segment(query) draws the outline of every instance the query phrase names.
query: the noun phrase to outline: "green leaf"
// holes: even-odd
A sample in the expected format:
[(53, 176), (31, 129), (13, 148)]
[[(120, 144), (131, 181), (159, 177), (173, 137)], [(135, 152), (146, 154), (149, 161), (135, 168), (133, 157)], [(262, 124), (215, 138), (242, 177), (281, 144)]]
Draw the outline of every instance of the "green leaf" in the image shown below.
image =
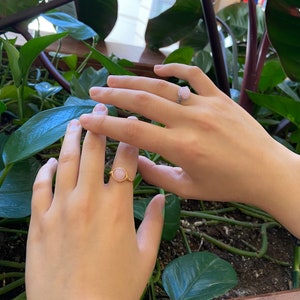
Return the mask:
[(97, 34), (92, 28), (69, 15), (65, 13), (61, 12), (50, 12), (52, 13), (42, 14), (42, 15), (45, 19), (57, 27), (58, 27), (58, 32), (68, 32), (69, 35), (73, 38), (77, 40), (86, 40), (95, 37)]
[(209, 52), (202, 50), (201, 50), (197, 52), (194, 58), (194, 64), (200, 68), (203, 72), (208, 73), (212, 67), (213, 65), (213, 60), (211, 55)]
[(20, 86), (21, 82), (21, 71), (18, 63), (20, 55), (19, 51), (17, 50), (15, 46), (10, 43), (10, 41), (6, 40), (5, 40), (0, 37), (0, 39), (3, 43), (3, 46), (7, 54), (10, 69), (14, 82), (17, 87)]
[(84, 113), (90, 113), (93, 107), (90, 105), (86, 105), (82, 106), (68, 106), (58, 107), (40, 112), (32, 117), (17, 130), (11, 134), (4, 148), (3, 155), (3, 160), (6, 165), (20, 161), (33, 155), (55, 142), (64, 135), (68, 122), (75, 118), (79, 118)]
[(117, 75), (134, 75), (133, 73), (127, 70), (120, 65), (116, 63), (112, 60), (93, 47), (86, 43), (85, 43), (92, 53), (91, 59), (92, 58), (93, 58), (102, 64), (102, 66), (106, 68), (109, 72), (110, 74)]
[(39, 2), (39, 0), (28, 0), (24, 1), (16, 0), (1, 0), (0, 3), (0, 18), (22, 11), (33, 6), (36, 6)]
[(37, 57), (45, 48), (59, 39), (60, 39), (67, 35), (67, 33), (60, 33), (58, 34), (53, 34), (34, 38), (30, 40), (22, 46), (20, 50), (19, 65), (21, 71), (22, 79), (26, 76), (32, 64)]
[(149, 20), (146, 30), (145, 37), (146, 43), (148, 48), (154, 49), (158, 49), (162, 47), (168, 46), (180, 40), (188, 35), (196, 26), (200, 18), (202, 18), (202, 10), (201, 1), (189, 0), (177, 0), (175, 4), (169, 9), (164, 12), (158, 16), (154, 18)]
[(275, 95), (270, 95), (260, 94), (248, 91), (247, 92), (247, 93), (252, 101), (256, 104), (267, 108), (276, 113), (277, 113), (285, 118), (289, 119), (290, 121), (299, 127), (300, 127), (300, 102), (297, 100), (291, 98)]
[[(166, 197), (165, 209), (164, 224), (162, 235), (162, 239), (168, 241), (172, 240), (175, 236), (179, 228), (180, 224), (180, 201), (178, 197), (172, 194)], [(140, 220), (143, 220), (146, 208), (151, 200), (153, 198), (148, 198), (144, 199), (134, 200), (134, 217)]]
[(277, 60), (271, 60), (266, 62), (263, 68), (259, 81), (259, 90), (262, 92), (273, 89), (275, 87), (280, 83), (283, 82), (286, 77), (281, 65), (279, 61)]
[(300, 23), (299, 0), (268, 0), (266, 8), (266, 22), (268, 31), (268, 35), (273, 46), (276, 50), (278, 54), (283, 67), (287, 75), (291, 80), (300, 81), (300, 45), (299, 41), (300, 35)]
[(6, 105), (2, 102), (0, 102), (0, 117), (1, 115), (1, 114), (7, 110), (7, 109)]
[(40, 97), (44, 99), (51, 96), (56, 94), (62, 90), (62, 87), (60, 86), (54, 86), (48, 82), (42, 82), (35, 84), (34, 87)]
[(24, 217), (30, 215), (31, 209), (32, 186), (37, 172), (40, 167), (40, 163), (34, 158), (30, 158), (30, 159), (17, 163), (12, 167), (0, 189), (0, 217), (7, 218), (19, 218)]
[(117, 19), (118, 11), (118, 0), (77, 0), (76, 3), (77, 14), (80, 21), (88, 25), (96, 31), (99, 36), (101, 40), (104, 40), (111, 31), (114, 26)]
[(73, 77), (70, 83), (71, 91), (72, 95), (83, 99), (89, 98), (89, 89), (94, 86), (102, 86), (106, 85), (108, 76), (109, 75), (108, 71), (104, 68), (103, 68), (99, 70), (98, 71), (91, 67), (87, 67), (82, 73), (79, 78)]
[[(248, 31), (248, 15), (249, 17), (248, 4), (246, 3), (237, 3), (228, 6), (218, 12), (217, 14), (222, 20), (226, 22), (232, 31), (234, 35), (237, 40), (242, 41), (246, 39)], [(264, 13), (261, 7), (257, 6), (256, 12), (257, 16), (257, 21), (258, 36), (262, 36), (265, 26), (265, 22)]]
[(232, 288), (237, 284), (237, 277), (235, 271), (231, 265), (231, 264), (221, 259), (214, 254), (207, 252), (196, 252), (178, 258), (172, 261), (165, 269), (162, 276), (162, 280), (163, 286), (169, 296), (173, 300), (208, 300), (222, 295)]
[(172, 63), (178, 63), (185, 64), (189, 65), (190, 64), (194, 54), (194, 49), (190, 47), (184, 47), (177, 49), (170, 54), (166, 58), (163, 63), (165, 64)]

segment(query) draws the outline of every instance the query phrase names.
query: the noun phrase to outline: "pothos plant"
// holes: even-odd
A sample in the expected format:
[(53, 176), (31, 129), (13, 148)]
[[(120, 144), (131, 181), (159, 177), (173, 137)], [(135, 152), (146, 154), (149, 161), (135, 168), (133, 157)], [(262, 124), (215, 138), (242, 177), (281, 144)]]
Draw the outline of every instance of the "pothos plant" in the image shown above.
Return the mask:
[[(71, 70), (65, 75), (70, 83), (70, 93), (63, 101), (54, 99), (60, 88), (55, 84), (43, 81), (33, 85), (28, 79), (32, 64), (37, 55), (51, 43), (62, 38), (68, 33), (76, 36), (76, 32), (68, 30), (64, 22), (68, 19), (72, 28), (78, 22), (61, 14), (52, 13), (44, 16), (59, 27), (62, 32), (51, 36), (34, 38), (19, 49), (14, 46), (13, 42), (2, 38), (1, 45), (7, 55), (11, 74), (13, 78), (13, 82), (2, 83), (0, 95), (1, 99), (1, 111), (12, 116), (13, 129), (7, 134), (1, 133), (2, 166), (1, 179), (0, 212), (4, 218), (0, 223), (3, 227), (9, 218), (18, 218), (30, 215), (31, 186), (40, 162), (37, 156), (42, 150), (51, 148), (55, 142), (63, 136), (67, 122), (91, 110), (95, 103), (89, 99), (87, 90), (93, 85), (105, 85), (107, 74), (129, 74), (120, 61), (116, 62), (104, 56), (93, 47), (87, 44), (89, 56), (99, 61), (105, 67), (99, 70), (89, 68), (77, 67), (75, 55), (55, 55), (66, 62)], [(189, 254), (172, 261), (161, 274), (159, 261), (143, 297), (150, 299), (156, 299), (156, 286), (162, 287), (171, 299), (211, 299), (224, 293), (235, 285), (237, 281), (236, 275), (230, 264), (207, 252), (191, 252), (187, 244)], [(180, 36), (182, 48), (170, 55), (165, 62), (175, 61), (196, 64), (204, 67), (203, 62), (211, 61), (204, 68), (214, 79), (217, 68), (213, 69), (213, 61), (208, 51), (198, 50), (202, 48), (209, 49), (208, 37), (204, 25), (205, 10), (203, 5), (196, 1), (178, 0), (172, 8), (149, 22), (146, 35), (148, 46), (160, 48), (160, 44), (156, 45), (151, 35), (163, 32), (157, 30), (154, 24), (167, 16), (166, 24), (172, 23), (172, 30), (165, 26), (158, 26), (164, 30), (170, 29), (171, 37), (165, 40), (176, 40)], [(180, 219), (184, 216), (204, 217), (213, 220), (230, 221), (213, 214), (202, 212), (191, 213), (181, 210), (179, 198), (171, 194), (167, 199), (163, 240), (172, 240), (179, 229), (185, 237), (186, 232), (180, 225)], [(142, 178), (138, 175), (134, 182), (135, 192), (135, 217), (141, 220), (149, 200), (144, 196), (151, 193), (156, 188), (141, 185)], [(273, 226), (277, 223), (265, 214), (259, 212), (263, 221), (260, 225), (263, 239), (262, 248), (258, 251), (243, 251), (243, 255), (263, 257), (266, 252), (266, 226)], [(238, 62), (238, 84), (234, 90), (239, 90), (240, 75), (246, 71), (245, 55), (240, 55)], [(232, 36), (232, 43), (237, 40), (240, 51), (246, 54), (244, 35), (248, 30), (248, 23), (242, 37)], [(234, 17), (227, 20), (225, 16), (231, 12), (222, 11), (220, 15), (220, 21), (228, 22), (231, 29), (235, 28)], [(181, 31), (170, 21), (185, 8), (185, 18), (175, 18), (180, 21)], [(297, 90), (289, 84), (283, 89), (289, 94), (297, 95)], [(208, 239), (222, 247), (220, 242), (202, 233), (201, 238)], [(144, 152), (154, 161), (163, 159), (157, 155)], [(278, 7), (278, 2), (269, 0), (275, 7), (269, 6), (267, 13)], [(205, 38), (199, 39), (203, 46), (193, 44), (199, 38), (199, 33), (203, 33)], [(234, 76), (227, 71), (227, 81), (234, 81)], [(280, 123), (277, 119), (268, 120), (269, 124), (273, 121), (276, 125)], [(95, 33), (89, 29), (88, 37), (94, 37)], [(258, 117), (268, 113), (259, 109)], [(116, 115), (116, 110), (110, 106), (110, 113)], [(0, 295), (10, 289), (6, 287), (0, 291)], [(190, 33), (192, 28), (194, 34), (198, 34), (196, 39)], [(256, 210), (249, 209), (249, 213), (257, 214)], [(234, 6), (234, 11), (241, 13), (238, 7)], [(254, 15), (253, 8), (250, 7), (250, 16)], [(271, 51), (271, 57), (275, 59), (275, 52)], [(229, 50), (224, 48), (221, 57)], [(157, 41), (164, 41), (163, 37), (159, 36)], [(236, 26), (237, 30), (241, 30), (242, 26)], [(241, 9), (245, 13), (245, 4)]]
[[(1, 49), (7, 56), (8, 67), (4, 72), (7, 76), (11, 75), (11, 80), (3, 81), (0, 90), (1, 108), (2, 116), (11, 116), (9, 122), (4, 124), (0, 138), (2, 155), (0, 181), (1, 185), (0, 192), (0, 225), (5, 232), (5, 226), (10, 223), (12, 219), (26, 221), (30, 213), (31, 189), (37, 171), (41, 164), (41, 157), (53, 154), (53, 147), (63, 136), (68, 122), (84, 113), (90, 112), (96, 103), (89, 98), (88, 92), (89, 88), (96, 85), (101, 86), (105, 85), (108, 74), (132, 74), (123, 65), (129, 65), (128, 61), (112, 59), (105, 56), (90, 45), (85, 43), (89, 52), (87, 57), (92, 58), (100, 62), (103, 67), (97, 70), (83, 66), (77, 66), (77, 59), (75, 55), (54, 54), (54, 60), (61, 59), (69, 66), (69, 71), (63, 74), (70, 84), (70, 94), (63, 93), (63, 99), (57, 98), (62, 88), (52, 81), (46, 80), (42, 77), (38, 80), (32, 78), (32, 74), (40, 72), (31, 67), (40, 52), (52, 43), (61, 39), (68, 34), (77, 39), (82, 40), (89, 38), (95, 38), (96, 34), (91, 28), (65, 14), (51, 12), (43, 16), (57, 26), (59, 33), (33, 38), (20, 47), (15, 46), (14, 41), (1, 37)], [(161, 272), (158, 262), (156, 270), (149, 282), (149, 286), (145, 291), (145, 297), (150, 295), (155, 300), (155, 285), (162, 280), (166, 291), (170, 296), (177, 298), (182, 294), (195, 293), (199, 295), (208, 293), (212, 297), (222, 294), (232, 287), (236, 282), (236, 274), (230, 264), (211, 253), (194, 253), (170, 264), (161, 277)], [(173, 195), (167, 198), (164, 230), (162, 239), (172, 241), (180, 225), (180, 199)], [(139, 195), (148, 194), (156, 188), (141, 186), (142, 177), (138, 176), (135, 180), (135, 217), (141, 220), (149, 200)], [(24, 283), (24, 275), (21, 271), (3, 275), (6, 280), (11, 280), (15, 275), (18, 279), (0, 288), (0, 295), (4, 295)], [(176, 285), (172, 277), (175, 271), (184, 266), (192, 276), (187, 282), (185, 276), (179, 277)], [(0, 266), (7, 266), (23, 270), (24, 265), (0, 260)], [(155, 154), (144, 153), (154, 161), (162, 158)], [(116, 109), (109, 106), (109, 114), (117, 115)], [(180, 290), (173, 288), (181, 283), (185, 285)], [(207, 281), (214, 283), (214, 288), (207, 286)], [(16, 299), (26, 296), (23, 291)], [(222, 273), (216, 271), (222, 268)], [(209, 270), (204, 266), (210, 265)], [(197, 286), (193, 283), (197, 280)], [(223, 276), (226, 271), (227, 276)]]

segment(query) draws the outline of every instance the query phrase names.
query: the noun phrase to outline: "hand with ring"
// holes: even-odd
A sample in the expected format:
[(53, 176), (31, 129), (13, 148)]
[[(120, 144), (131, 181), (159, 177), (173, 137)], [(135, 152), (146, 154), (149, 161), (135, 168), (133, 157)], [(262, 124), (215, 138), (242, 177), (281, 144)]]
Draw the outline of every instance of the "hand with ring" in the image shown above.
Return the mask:
[(176, 64), (154, 66), (154, 72), (162, 78), (175, 77), (187, 81), (193, 90), (193, 93), (165, 80), (133, 76), (109, 76), (108, 87), (95, 87), (90, 90), (91, 99), (131, 111), (165, 125), (165, 128), (145, 121), (90, 114), (81, 116), (80, 121), (84, 128), (162, 155), (175, 166), (157, 165), (144, 157), (139, 158), (138, 168), (144, 179), (149, 183), (163, 188), (185, 198), (224, 201), (238, 201), (257, 206), (265, 210), (274, 216), (294, 234), (300, 236), (299, 222), (300, 208), (298, 197), (300, 190), (300, 156), (290, 151), (271, 137), (257, 121), (235, 102), (219, 90), (207, 76), (198, 67)]
[[(148, 206), (144, 220), (136, 233), (133, 212), (133, 182), (137, 168), (138, 148), (120, 142), (112, 167), (113, 172), (108, 183), (104, 183), (104, 172), (106, 140), (104, 136), (90, 132), (86, 133), (81, 152), (80, 147), (82, 128), (78, 120), (72, 120), (68, 126), (58, 162), (54, 159), (50, 159), (40, 170), (34, 183), (32, 203), (32, 213), (27, 246), (26, 269), (26, 284), (27, 300), (54, 299), (139, 299), (146, 285), (154, 267), (161, 237), (163, 222), (164, 196), (160, 195), (155, 196)], [(100, 104), (96, 106), (93, 113), (99, 115), (105, 115), (107, 111), (106, 107)], [(54, 194), (52, 191), (53, 177), (56, 172), (56, 180)]]

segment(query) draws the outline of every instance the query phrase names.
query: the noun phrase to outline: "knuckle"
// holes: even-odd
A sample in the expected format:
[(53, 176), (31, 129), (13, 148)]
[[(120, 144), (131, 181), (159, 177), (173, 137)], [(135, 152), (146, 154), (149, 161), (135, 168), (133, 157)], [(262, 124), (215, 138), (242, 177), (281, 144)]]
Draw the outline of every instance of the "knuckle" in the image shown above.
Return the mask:
[(59, 164), (63, 165), (66, 164), (67, 164), (73, 161), (77, 156), (77, 155), (76, 151), (75, 151), (67, 150), (69, 151), (65, 151), (62, 153), (61, 154), (59, 158)]
[(138, 121), (134, 119), (128, 119), (127, 125), (124, 128), (125, 134), (129, 141), (130, 142), (135, 140), (138, 135)]
[(160, 92), (168, 88), (169, 84), (166, 80), (158, 79), (156, 82), (156, 88), (158, 92)]

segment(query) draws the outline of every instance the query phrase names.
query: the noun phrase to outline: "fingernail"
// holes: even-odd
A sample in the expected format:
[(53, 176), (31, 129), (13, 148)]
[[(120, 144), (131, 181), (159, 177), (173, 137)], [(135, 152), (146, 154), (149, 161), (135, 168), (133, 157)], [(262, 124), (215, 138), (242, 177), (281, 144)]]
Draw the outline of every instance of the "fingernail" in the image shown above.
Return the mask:
[(57, 160), (55, 158), (51, 157), (47, 162), (47, 163), (52, 164), (56, 164), (57, 162)]
[(164, 65), (159, 64), (154, 66), (154, 70), (156, 70), (161, 69)]
[(80, 128), (80, 124), (79, 120), (75, 119), (74, 119), (70, 121), (68, 127), (68, 129), (72, 131), (74, 130), (78, 130)]
[(138, 118), (135, 116), (129, 116), (128, 119), (133, 119), (137, 120)]
[(93, 113), (96, 114), (102, 114), (100, 115), (106, 114), (107, 110), (106, 106), (104, 104), (100, 103), (96, 105), (95, 106), (93, 110)]
[(92, 97), (96, 96), (98, 92), (99, 88), (97, 87), (93, 87), (89, 89), (89, 95)]

